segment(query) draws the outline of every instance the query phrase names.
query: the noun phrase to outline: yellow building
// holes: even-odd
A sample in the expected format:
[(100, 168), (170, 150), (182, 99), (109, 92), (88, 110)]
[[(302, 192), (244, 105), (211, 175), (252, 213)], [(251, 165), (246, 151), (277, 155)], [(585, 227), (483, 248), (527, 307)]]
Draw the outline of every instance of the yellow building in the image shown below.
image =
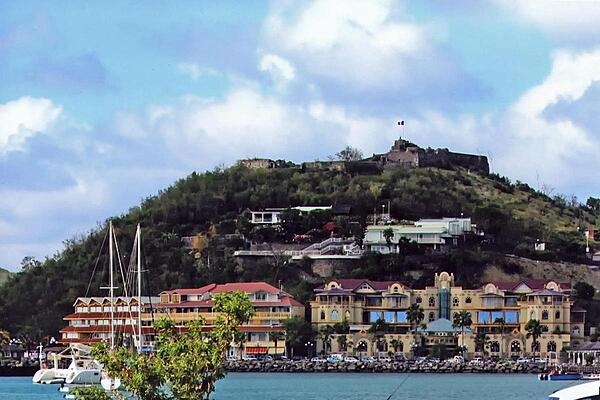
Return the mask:
[[(228, 356), (233, 357), (240, 357), (250, 355), (283, 354), (285, 350), (284, 339), (284, 329), (282, 325), (282, 321), (296, 316), (304, 319), (305, 307), (287, 293), (264, 282), (242, 283), (211, 284), (198, 288), (169, 290), (160, 293), (160, 303), (157, 307), (163, 315), (172, 320), (177, 326), (182, 326), (187, 322), (202, 318), (209, 327), (216, 319), (218, 314), (213, 312), (211, 296), (215, 294), (227, 292), (246, 292), (254, 307), (255, 313), (251, 320), (239, 328), (245, 334), (240, 343), (232, 343)], [(271, 340), (273, 332), (279, 333), (280, 338), (277, 343)]]
[[(466, 355), (481, 354), (503, 357), (514, 357), (533, 353), (533, 338), (526, 338), (525, 324), (531, 319), (539, 320), (544, 330), (536, 350), (543, 357), (555, 360), (560, 350), (570, 344), (571, 337), (582, 337), (585, 318), (585, 311), (572, 309), (572, 302), (569, 298), (570, 285), (551, 280), (525, 280), (517, 282), (490, 282), (477, 289), (465, 289), (455, 285), (453, 275), (443, 272), (435, 275), (433, 286), (428, 286), (423, 289), (412, 289), (399, 281), (376, 281), (356, 279), (340, 279), (330, 281), (315, 291), (316, 297), (311, 303), (313, 325), (319, 330), (328, 325), (339, 327), (345, 320), (349, 326), (349, 333), (332, 335), (331, 348), (332, 352), (359, 351), (371, 354), (403, 353), (410, 354), (417, 349), (430, 349), (436, 345), (443, 345), (448, 350), (453, 351), (460, 345), (466, 346)], [(405, 313), (411, 304), (417, 304), (422, 308), (424, 317), (420, 327), (414, 333)], [(462, 336), (460, 329), (451, 327), (454, 315), (463, 310), (471, 314), (472, 323)], [(368, 332), (371, 324), (382, 318), (389, 326), (383, 338)], [(486, 345), (476, 349), (476, 334), (486, 334)], [(337, 339), (342, 335), (346, 339)]]

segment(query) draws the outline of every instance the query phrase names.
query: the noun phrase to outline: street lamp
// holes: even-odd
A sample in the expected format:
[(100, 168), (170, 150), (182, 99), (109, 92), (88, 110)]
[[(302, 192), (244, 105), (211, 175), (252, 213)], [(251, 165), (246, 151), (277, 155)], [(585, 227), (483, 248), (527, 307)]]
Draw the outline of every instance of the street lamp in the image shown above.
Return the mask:
[(307, 341), (305, 344), (307, 354), (307, 358), (311, 359), (311, 349), (313, 345), (314, 344), (310, 341)]
[(410, 345), (411, 351), (413, 355), (413, 359), (417, 358), (416, 357), (416, 349), (418, 348), (418, 344), (413, 340)]

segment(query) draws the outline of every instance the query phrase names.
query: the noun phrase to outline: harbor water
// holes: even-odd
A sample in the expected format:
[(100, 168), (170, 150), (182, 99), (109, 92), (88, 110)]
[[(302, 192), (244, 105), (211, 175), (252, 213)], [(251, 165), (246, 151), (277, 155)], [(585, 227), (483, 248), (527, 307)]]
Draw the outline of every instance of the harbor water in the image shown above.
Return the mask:
[[(326, 374), (310, 373), (231, 373), (217, 383), (217, 390), (211, 397), (216, 400), (283, 400), (384, 400), (392, 395), (391, 399), (414, 400), (456, 400), (460, 399), (511, 400), (525, 400), (546, 399), (551, 392), (578, 383), (576, 382), (557, 382), (539, 381), (535, 375), (527, 374), (376, 374), (350, 373), (330, 373)], [(58, 400), (64, 398), (57, 385), (33, 385), (30, 377), (1, 377), (0, 382), (0, 399), (23, 400)]]

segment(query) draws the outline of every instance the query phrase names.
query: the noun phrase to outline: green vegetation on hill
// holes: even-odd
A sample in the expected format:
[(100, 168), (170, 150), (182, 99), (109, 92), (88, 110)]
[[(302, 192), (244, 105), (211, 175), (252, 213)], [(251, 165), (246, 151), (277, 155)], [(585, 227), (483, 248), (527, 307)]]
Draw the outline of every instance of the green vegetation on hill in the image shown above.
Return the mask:
[[(147, 271), (145, 293), (154, 294), (170, 288), (199, 286), (206, 283), (242, 280), (265, 280), (272, 283), (281, 278), (286, 289), (303, 301), (309, 298), (316, 279), (310, 280), (310, 263), (289, 264), (277, 259), (271, 264), (262, 264), (250, 269), (239, 268), (233, 260), (232, 251), (243, 243), (219, 240), (218, 236), (209, 237), (207, 245), (198, 255), (183, 247), (180, 238), (210, 231), (225, 234), (240, 232), (255, 240), (264, 239), (265, 233), (250, 227), (240, 216), (243, 210), (304, 205), (352, 205), (353, 223), (365, 225), (369, 214), (390, 201), (392, 218), (409, 220), (461, 215), (468, 216), (489, 235), (482, 244), (454, 251), (447, 255), (426, 256), (412, 255), (390, 256), (367, 255), (353, 274), (373, 278), (403, 278), (417, 285), (431, 282), (426, 276), (442, 266), (456, 272), (463, 284), (474, 284), (487, 264), (493, 262), (495, 251), (528, 255), (536, 239), (546, 241), (548, 251), (536, 255), (549, 259), (585, 261), (583, 235), (576, 230), (595, 222), (597, 210), (539, 193), (522, 183), (513, 184), (506, 179), (493, 175), (486, 177), (470, 173), (462, 169), (446, 170), (434, 168), (388, 170), (379, 175), (354, 175), (331, 171), (303, 172), (293, 168), (253, 169), (237, 166), (200, 174), (194, 173), (121, 216), (113, 219), (125, 258), (132, 243), (136, 223), (142, 224), (144, 258)], [(65, 249), (58, 255), (41, 262), (25, 259), (21, 271), (10, 278), (10, 284), (0, 287), (0, 328), (34, 337), (55, 334), (63, 324), (61, 317), (72, 311), (72, 304), (76, 297), (85, 295), (89, 284), (89, 296), (102, 294), (98, 288), (107, 282), (106, 274), (99, 273), (89, 282), (105, 233), (102, 228), (84, 237), (67, 241)], [(107, 256), (101, 254), (98, 265), (105, 265)], [(410, 272), (422, 270), (421, 281)]]

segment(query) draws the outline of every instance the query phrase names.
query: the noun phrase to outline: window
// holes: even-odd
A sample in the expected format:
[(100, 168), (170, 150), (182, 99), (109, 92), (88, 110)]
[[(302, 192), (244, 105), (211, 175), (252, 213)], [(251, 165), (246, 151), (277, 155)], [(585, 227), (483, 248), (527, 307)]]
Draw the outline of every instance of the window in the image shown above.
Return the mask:
[(432, 295), (430, 298), (429, 296), (428, 304), (429, 302), (429, 307), (435, 307), (435, 299)]
[(453, 307), (458, 307), (459, 305), (459, 301), (458, 297), (454, 297), (453, 300)]
[(536, 313), (535, 311), (531, 311), (530, 316), (530, 320), (533, 319), (537, 319), (536, 317)]
[(499, 342), (496, 341), (492, 341), (490, 345), (490, 350), (493, 354), (494, 353), (500, 352), (500, 346)]
[(560, 311), (556, 311), (555, 314), (555, 319), (558, 319), (556, 320), (560, 319)]
[(345, 313), (345, 318), (348, 319), (349, 319), (351, 314), (349, 310), (346, 310)]
[(556, 342), (552, 341), (549, 341), (547, 344), (547, 352), (556, 352), (556, 348), (557, 348)]
[(398, 286), (394, 286), (393, 289), (393, 293), (399, 293), (399, 288)]
[(363, 283), (360, 287), (359, 289), (362, 290), (372, 290), (371, 286), (366, 283)]
[(325, 319), (325, 313), (326, 312), (322, 311), (320, 313), (320, 319), (323, 320)]
[(332, 310), (331, 315), (331, 320), (336, 321), (339, 319), (339, 312), (336, 310)]
[(435, 315), (432, 311), (431, 313), (430, 311), (428, 319), (430, 323), (431, 322), (435, 320)]
[(418, 296), (417, 298), (416, 296), (415, 303), (417, 304), (421, 304), (422, 302), (422, 298)]
[(548, 320), (548, 312), (547, 310), (543, 310), (541, 315), (541, 319), (544, 320)]
[(472, 302), (472, 301), (471, 297), (467, 297), (465, 301), (466, 304), (471, 304)]
[(540, 343), (538, 342), (532, 342), (531, 345), (531, 351), (534, 352), (539, 352), (540, 350)]
[(254, 296), (255, 300), (263, 300), (263, 301), (267, 299), (267, 293), (265, 292), (256, 292)]
[(580, 334), (580, 328), (577, 326), (575, 326), (572, 330), (572, 334), (576, 336), (579, 336)]

